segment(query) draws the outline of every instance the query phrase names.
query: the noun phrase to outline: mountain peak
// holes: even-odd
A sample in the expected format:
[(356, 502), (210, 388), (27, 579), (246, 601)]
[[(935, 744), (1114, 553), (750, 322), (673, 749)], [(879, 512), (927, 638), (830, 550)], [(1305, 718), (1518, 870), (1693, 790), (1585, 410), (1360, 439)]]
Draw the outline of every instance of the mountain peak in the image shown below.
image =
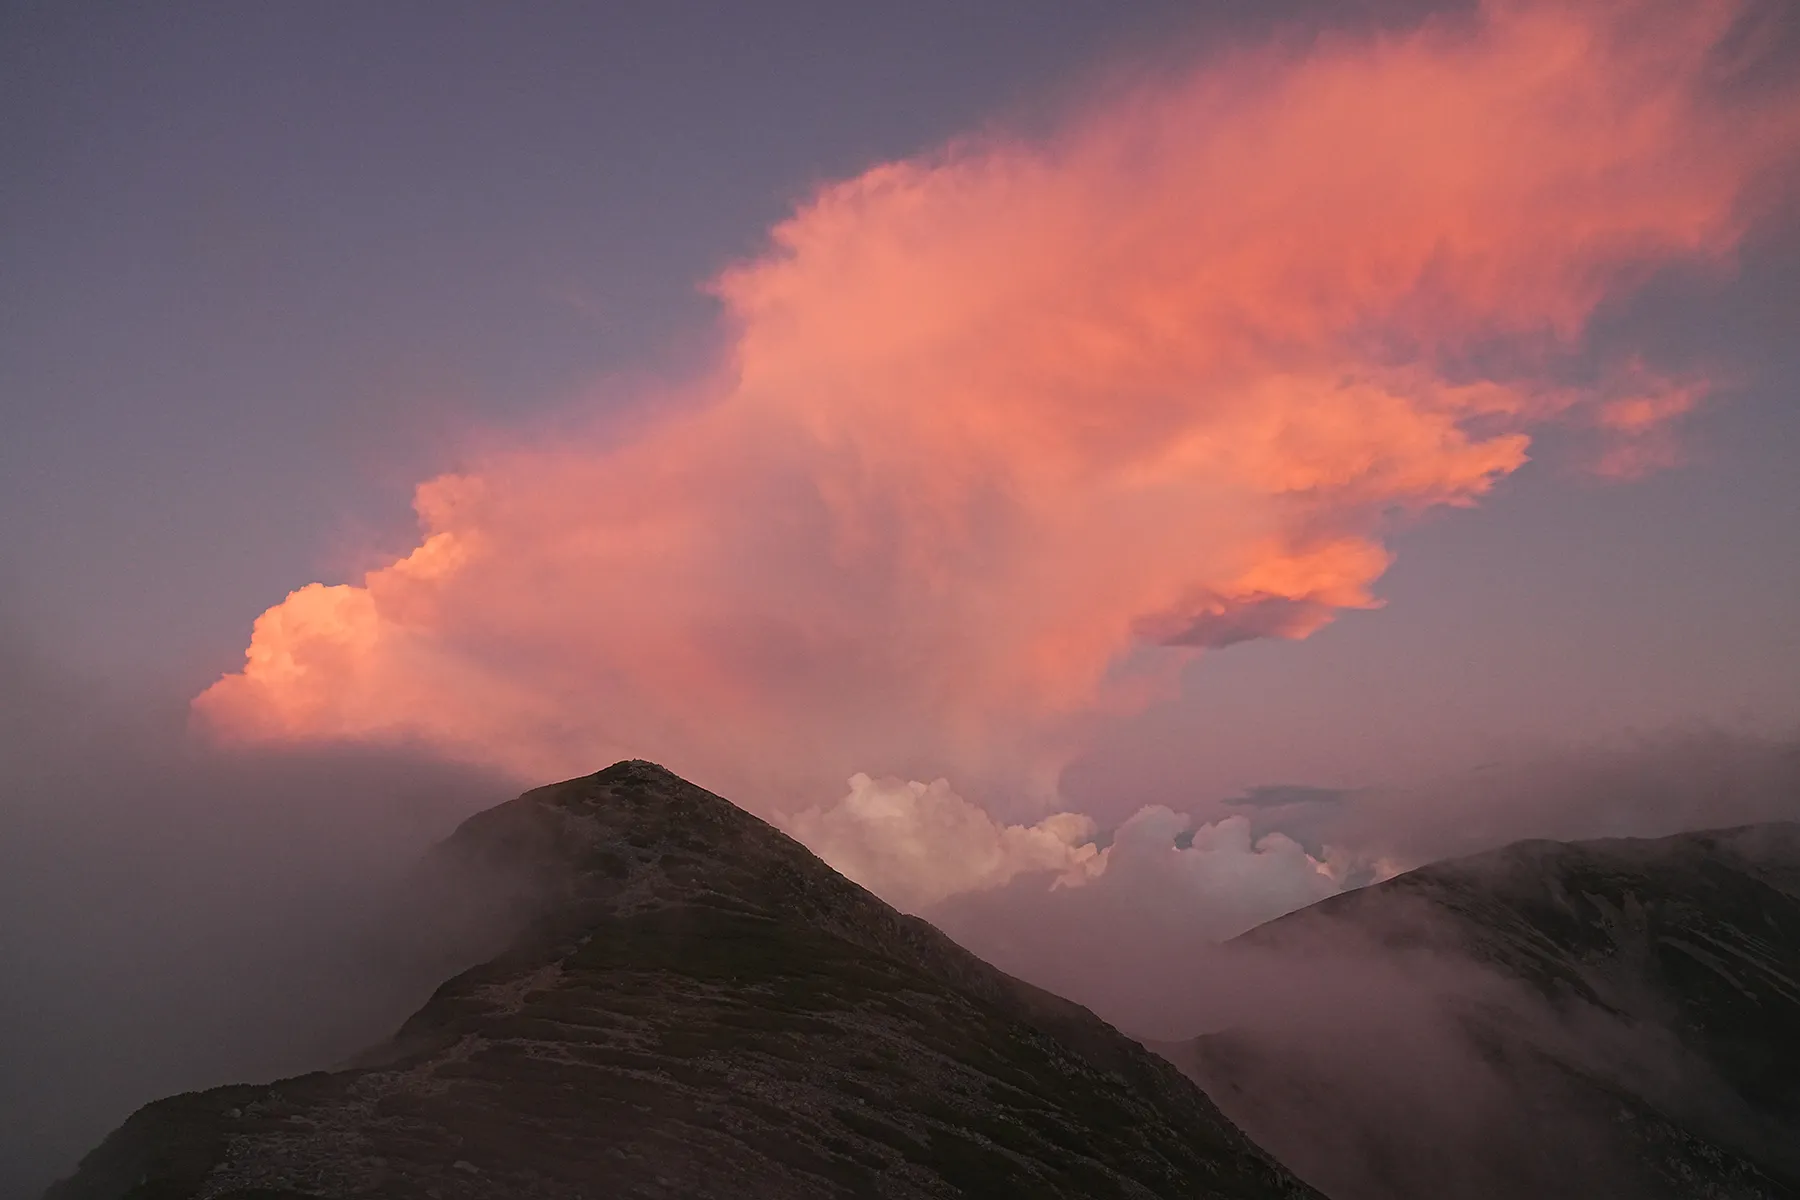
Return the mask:
[(438, 850), (440, 865), (485, 869), (527, 883), (526, 929), (502, 954), (446, 982), (391, 1042), (351, 1069), (177, 1097), (141, 1109), (53, 1192), (55, 1200), (383, 1195), (432, 1198), (621, 1196), (644, 1197), (1202, 1197), (1303, 1200), (1317, 1196), (1238, 1132), (1180, 1072), (1081, 1008), (1010, 978), (842, 877), (771, 825), (653, 764), (635, 760), (531, 792), (467, 820)]
[(527, 894), (530, 917), (540, 936), (591, 937), (594, 923), (663, 908), (695, 906), (819, 926), (871, 948), (900, 952), (894, 940), (911, 941), (917, 924), (831, 870), (801, 844), (763, 820), (655, 763), (626, 759), (590, 775), (540, 787), (468, 819), (437, 849), (437, 857), (460, 869), (474, 867), (506, 878)]

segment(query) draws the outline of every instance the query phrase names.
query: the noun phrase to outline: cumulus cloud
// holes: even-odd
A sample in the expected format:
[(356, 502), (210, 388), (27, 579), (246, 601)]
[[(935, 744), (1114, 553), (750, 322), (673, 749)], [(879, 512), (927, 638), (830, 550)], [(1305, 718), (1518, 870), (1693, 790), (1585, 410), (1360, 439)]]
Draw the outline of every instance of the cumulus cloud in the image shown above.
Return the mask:
[(943, 778), (928, 784), (891, 778), (876, 780), (861, 772), (849, 780), (850, 792), (831, 807), (807, 809), (786, 820), (787, 830), (837, 870), (902, 909), (915, 911), (956, 894), (998, 886), (1026, 873), (1051, 872), (1058, 883), (1078, 883), (1102, 865), (1105, 856), (1092, 841), (1097, 827), (1091, 818), (1076, 813), (1056, 813), (1031, 826), (1002, 824), (957, 794)]
[(1340, 891), (1349, 877), (1348, 864), (1331, 852), (1316, 858), (1297, 841), (1278, 831), (1254, 836), (1249, 818), (1235, 815), (1195, 827), (1192, 818), (1158, 805), (1144, 808), (1120, 827), (1108, 852), (1109, 886), (1119, 892), (1118, 902), (1136, 909), (1165, 903), (1189, 916), (1190, 931), (1225, 938), (1270, 918)]
[(418, 489), (420, 547), (355, 584), (304, 586), (256, 620), (245, 664), (194, 702), (201, 723), (227, 740), (401, 739), (536, 777), (574, 773), (628, 753), (654, 758), (763, 810), (816, 800), (853, 771), (868, 769), (1047, 797), (1094, 715), (1142, 706), (1194, 652), (1248, 638), (1304, 638), (1344, 609), (1373, 607), (1392, 521), (1434, 506), (1472, 504), (1526, 460), (1533, 429), (1562, 421), (1623, 439), (1604, 469), (1629, 475), (1670, 457), (1659, 433), (1705, 390), (1705, 380), (1592, 362), (1584, 332), (1598, 308), (1668, 263), (1727, 265), (1751, 218), (1745, 199), (1793, 150), (1799, 115), (1790, 89), (1724, 88), (1714, 52), (1738, 12), (1733, 3), (1495, 1), (1405, 29), (1236, 51), (1093, 100), (1042, 137), (988, 133), (824, 187), (773, 231), (766, 252), (719, 275), (730, 353), (667, 415), (635, 432), (499, 446)]
[[(1052, 925), (1079, 909), (1086, 924), (1113, 922), (1136, 928), (1145, 913), (1158, 913), (1181, 924), (1183, 938), (1222, 939), (1341, 890), (1393, 873), (1391, 865), (1327, 847), (1316, 856), (1286, 833), (1254, 831), (1250, 818), (1238, 814), (1204, 824), (1164, 806), (1145, 806), (1102, 839), (1096, 820), (1082, 813), (1060, 812), (1031, 825), (1005, 824), (956, 793), (943, 778), (930, 783), (856, 775), (849, 780), (849, 792), (832, 805), (813, 807), (781, 819), (782, 825), (832, 867), (904, 910), (935, 916), (958, 912), (958, 898), (1006, 890), (1006, 898), (981, 903), (1015, 908), (1023, 921), (1057, 913)], [(1052, 899), (1050, 893), (1077, 888), (1082, 894)], [(1308, 794), (1320, 789), (1266, 789)]]

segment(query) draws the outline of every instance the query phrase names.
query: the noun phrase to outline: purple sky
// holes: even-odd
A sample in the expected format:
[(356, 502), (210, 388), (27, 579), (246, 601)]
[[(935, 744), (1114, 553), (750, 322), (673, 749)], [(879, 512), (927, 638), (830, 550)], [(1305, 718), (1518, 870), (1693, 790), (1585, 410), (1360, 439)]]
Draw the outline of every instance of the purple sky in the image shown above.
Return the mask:
[[(700, 282), (761, 245), (767, 229), (813, 187), (1003, 117), (1022, 121), (1115, 62), (1243, 32), (1223, 5), (1025, 3), (841, 5), (182, 5), (158, 8), (12, 3), (0, 10), (0, 281), (0, 604), (15, 636), (55, 668), (190, 696), (241, 661), (251, 618), (303, 582), (345, 579), (412, 544), (411, 486), (457, 463), (469, 436), (551, 415), (594, 377), (679, 366), (716, 336)], [(1066, 777), (1069, 796), (1101, 816), (1152, 801), (1191, 803), (1265, 781), (1357, 786), (1423, 765), (1475, 762), (1544, 740), (1583, 742), (1699, 721), (1785, 731), (1800, 721), (1800, 221), (1763, 225), (1732, 282), (1663, 278), (1601, 317), (1594, 343), (1644, 344), (1657, 361), (1727, 363), (1737, 378), (1684, 427), (1687, 464), (1632, 484), (1589, 479), (1552, 443), (1477, 510), (1439, 512), (1391, 540), (1399, 559), (1377, 588), (1387, 602), (1299, 642), (1251, 642), (1211, 654), (1189, 671), (1183, 696), (1110, 729)]]

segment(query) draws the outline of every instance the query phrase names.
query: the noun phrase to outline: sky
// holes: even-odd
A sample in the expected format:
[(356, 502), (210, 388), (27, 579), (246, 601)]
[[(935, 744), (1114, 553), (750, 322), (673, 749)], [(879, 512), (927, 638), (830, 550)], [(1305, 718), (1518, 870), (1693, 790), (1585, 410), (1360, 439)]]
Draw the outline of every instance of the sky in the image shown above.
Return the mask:
[[(15, 862), (1, 942), (38, 965), (30, 1003), (50, 1012), (111, 938), (179, 975), (242, 932), (176, 936), (206, 911), (288, 927), (328, 881), (400, 861), (483, 802), (633, 755), (659, 760), (783, 826), (845, 872), (1005, 965), (1120, 1018), (1168, 1016), (1143, 983), (1169, 937), (1218, 938), (1342, 888), (1513, 837), (1649, 834), (1795, 813), (1800, 694), (1800, 71), (1800, 20), (1778, 2), (1225, 3), (317, 4), (110, 6), (7, 1), (0, 9), (0, 821)], [(128, 1098), (306, 1062), (250, 1049), (200, 1067), (171, 1040), (57, 1127), (69, 1153)], [(111, 1029), (100, 1016), (55, 1034), (102, 1054)], [(146, 891), (108, 886), (139, 847)], [(334, 905), (294, 962), (343, 931)], [(281, 872), (298, 821), (308, 850)]]
[(1361, 787), (1536, 749), (1707, 725), (1780, 735), (1800, 721), (1799, 407), (1793, 403), (1800, 230), (1794, 199), (1793, 19), (1780, 5), (1284, 5), (1249, 18), (1235, 5), (824, 6), (392, 7), (191, 5), (162, 13), (20, 3), (5, 7), (4, 322), (0, 322), (0, 605), (11, 639), (42, 669), (134, 695), (195, 697), (195, 726), (228, 741), (397, 740), (533, 781), (642, 753), (717, 783), (763, 811), (796, 812), (853, 776), (948, 781), (1009, 820), (1072, 805), (1112, 825), (1145, 804), (1214, 805), (1260, 783)]

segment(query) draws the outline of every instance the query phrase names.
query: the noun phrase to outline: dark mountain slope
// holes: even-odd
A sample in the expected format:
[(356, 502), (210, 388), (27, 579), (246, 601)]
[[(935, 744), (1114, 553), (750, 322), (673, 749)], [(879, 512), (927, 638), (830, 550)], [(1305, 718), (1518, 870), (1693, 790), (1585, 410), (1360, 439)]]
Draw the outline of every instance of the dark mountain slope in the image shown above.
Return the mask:
[[(1335, 974), (1383, 969), (1381, 982), (1335, 1013), (1314, 1009), (1285, 1025), (1248, 1022), (1171, 1051), (1237, 1121), (1309, 1180), (1338, 1196), (1796, 1196), (1800, 1143), (1800, 826), (1780, 824), (1642, 840), (1519, 843), (1488, 854), (1434, 864), (1360, 891), (1340, 895), (1252, 930), (1228, 947), (1226, 959), (1277, 971), (1329, 995)], [(1367, 1009), (1409, 1007), (1406, 1022), (1385, 1021)]]
[(650, 764), (632, 762), (529, 794), (468, 820), (439, 851), (444, 862), (527, 882), (533, 914), (526, 933), (504, 955), (448, 981), (389, 1044), (350, 1069), (175, 1097), (141, 1109), (50, 1194), (55, 1200), (377, 1195), (392, 1197), (1145, 1197), (1299, 1197), (1315, 1195), (1244, 1138), (1182, 1074), (1080, 1008), (1000, 974), (921, 921), (896, 913), (762, 821)]

